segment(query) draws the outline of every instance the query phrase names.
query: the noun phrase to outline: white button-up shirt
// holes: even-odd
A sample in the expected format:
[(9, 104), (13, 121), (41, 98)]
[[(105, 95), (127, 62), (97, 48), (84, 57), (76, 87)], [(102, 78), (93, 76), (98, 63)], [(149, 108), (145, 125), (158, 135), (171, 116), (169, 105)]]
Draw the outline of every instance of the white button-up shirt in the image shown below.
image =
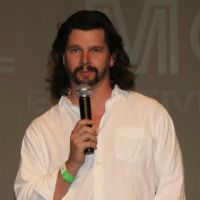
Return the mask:
[[(68, 192), (62, 200), (185, 200), (183, 170), (181, 153), (174, 129), (172, 121), (165, 109), (156, 101), (135, 92), (127, 92), (115, 87), (110, 98), (106, 103), (105, 108), (105, 112), (101, 120), (98, 132), (98, 144), (97, 149), (94, 154), (86, 156), (85, 162), (79, 170), (77, 174), (77, 178), (71, 185)], [(69, 154), (70, 134), (78, 120), (80, 119), (79, 108), (71, 103), (66, 97), (62, 97), (57, 105), (53, 107), (47, 112), (32, 122), (28, 128), (22, 143), (20, 167), (15, 182), (15, 192), (18, 200), (40, 200), (53, 199), (58, 171), (68, 158)]]

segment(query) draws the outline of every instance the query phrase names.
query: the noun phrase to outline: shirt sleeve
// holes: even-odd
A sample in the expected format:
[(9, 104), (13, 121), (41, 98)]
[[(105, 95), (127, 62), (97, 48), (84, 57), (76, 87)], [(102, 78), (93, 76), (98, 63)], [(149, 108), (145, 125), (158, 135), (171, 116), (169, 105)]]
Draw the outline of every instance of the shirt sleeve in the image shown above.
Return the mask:
[(34, 133), (35, 131), (31, 126), (27, 131), (27, 132), (22, 141), (21, 154), (20, 166), (18, 172), (15, 182), (14, 187), (15, 193), (17, 200), (25, 200), (29, 199), (34, 200), (48, 200), (53, 199), (54, 192), (59, 168), (51, 172), (47, 170), (47, 161), (46, 156), (43, 150), (43, 146), (39, 140)]
[(184, 176), (183, 164), (182, 159), (181, 151), (179, 145), (175, 132), (174, 126), (170, 116), (165, 109), (162, 109), (157, 112), (157, 114), (155, 118), (156, 136), (155, 154), (154, 155), (155, 161), (155, 165), (157, 177), (156, 178), (157, 186), (157, 190), (155, 200), (185, 200)]

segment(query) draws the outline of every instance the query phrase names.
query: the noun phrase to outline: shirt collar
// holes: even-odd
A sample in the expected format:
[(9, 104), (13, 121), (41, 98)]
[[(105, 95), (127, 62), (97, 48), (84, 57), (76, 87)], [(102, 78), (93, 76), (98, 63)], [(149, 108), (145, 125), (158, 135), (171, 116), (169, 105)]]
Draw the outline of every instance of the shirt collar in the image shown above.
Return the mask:
[(120, 89), (118, 85), (115, 85), (113, 90), (111, 96), (112, 97), (119, 95), (125, 96), (129, 93), (127, 91)]
[[(115, 85), (112, 91), (111, 95), (111, 99), (112, 99), (118, 96), (126, 96), (128, 93), (129, 92), (121, 89), (120, 89), (118, 85)], [(67, 105), (71, 107), (77, 107), (76, 105), (72, 104), (72, 103), (68, 98), (66, 95), (63, 95), (60, 99), (58, 103), (58, 105), (59, 107), (63, 105)]]

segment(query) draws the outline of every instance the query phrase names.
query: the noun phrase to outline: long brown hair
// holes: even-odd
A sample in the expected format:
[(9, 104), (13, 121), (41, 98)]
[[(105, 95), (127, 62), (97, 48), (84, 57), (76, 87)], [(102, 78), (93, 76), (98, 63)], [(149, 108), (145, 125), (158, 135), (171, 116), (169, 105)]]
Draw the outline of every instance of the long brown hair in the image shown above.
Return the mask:
[(122, 39), (116, 30), (112, 23), (105, 14), (99, 11), (91, 10), (81, 10), (72, 15), (63, 23), (61, 25), (58, 30), (57, 35), (52, 45), (52, 48), (50, 53), (51, 63), (51, 69), (48, 76), (47, 80), (50, 84), (51, 93), (54, 98), (58, 99), (69, 91), (70, 87), (70, 83), (68, 75), (64, 65), (62, 59), (68, 40), (69, 35), (73, 29), (87, 30), (98, 29), (103, 29), (105, 32), (105, 39), (108, 46), (111, 54), (115, 56), (115, 62), (114, 66), (110, 68), (110, 74), (111, 84), (112, 88), (116, 83), (122, 90), (132, 90), (134, 86), (135, 76), (133, 68), (130, 64), (130, 60), (123, 47)]

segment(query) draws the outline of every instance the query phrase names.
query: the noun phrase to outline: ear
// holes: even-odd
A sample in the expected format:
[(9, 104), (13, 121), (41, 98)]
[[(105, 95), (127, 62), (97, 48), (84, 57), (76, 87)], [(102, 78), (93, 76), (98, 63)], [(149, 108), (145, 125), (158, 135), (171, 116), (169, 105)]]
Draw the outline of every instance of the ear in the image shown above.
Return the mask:
[(110, 58), (110, 67), (113, 67), (115, 63), (116, 59), (114, 54), (112, 54)]
[(67, 66), (66, 65), (65, 55), (63, 54), (62, 58), (63, 66)]

